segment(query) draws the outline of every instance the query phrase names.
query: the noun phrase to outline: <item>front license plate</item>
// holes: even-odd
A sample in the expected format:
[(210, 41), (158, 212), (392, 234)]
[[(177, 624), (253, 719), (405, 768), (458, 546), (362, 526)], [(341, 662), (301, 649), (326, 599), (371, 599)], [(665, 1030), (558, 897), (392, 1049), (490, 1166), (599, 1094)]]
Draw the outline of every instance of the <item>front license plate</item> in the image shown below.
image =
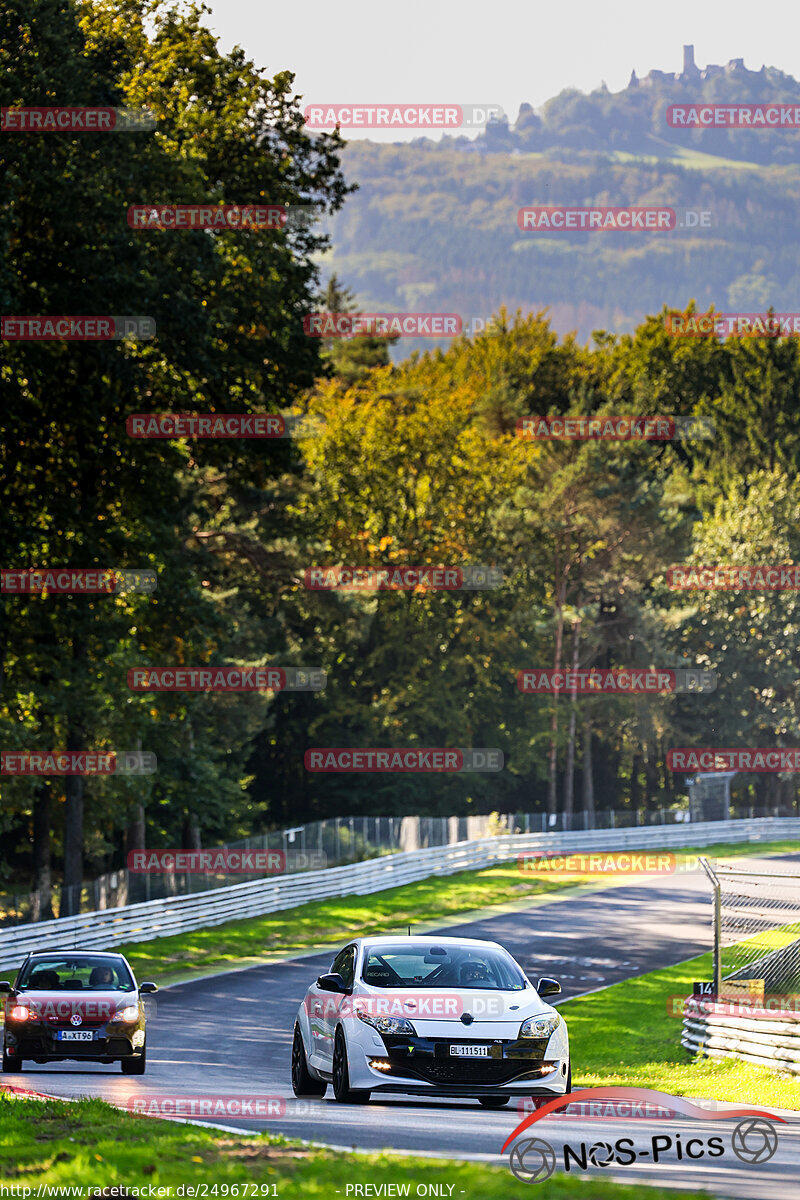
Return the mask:
[(79, 1041), (81, 1042), (92, 1041), (94, 1036), (92, 1031), (56, 1031), (56, 1040), (65, 1041)]
[(490, 1047), (478, 1045), (450, 1045), (450, 1055), (457, 1057), (490, 1057)]

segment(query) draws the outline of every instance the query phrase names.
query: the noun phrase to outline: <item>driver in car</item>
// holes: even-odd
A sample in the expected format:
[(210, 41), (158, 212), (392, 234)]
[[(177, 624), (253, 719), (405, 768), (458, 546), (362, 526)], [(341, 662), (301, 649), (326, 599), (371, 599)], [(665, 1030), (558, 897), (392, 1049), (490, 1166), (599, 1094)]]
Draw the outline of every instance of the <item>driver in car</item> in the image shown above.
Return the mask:
[(481, 962), (468, 962), (461, 967), (461, 985), (470, 985), (474, 983), (489, 983), (491, 982), (488, 970), (485, 964)]
[(93, 969), (90, 976), (90, 987), (100, 987), (112, 985), (114, 982), (114, 974), (111, 968), (107, 966), (100, 966)]

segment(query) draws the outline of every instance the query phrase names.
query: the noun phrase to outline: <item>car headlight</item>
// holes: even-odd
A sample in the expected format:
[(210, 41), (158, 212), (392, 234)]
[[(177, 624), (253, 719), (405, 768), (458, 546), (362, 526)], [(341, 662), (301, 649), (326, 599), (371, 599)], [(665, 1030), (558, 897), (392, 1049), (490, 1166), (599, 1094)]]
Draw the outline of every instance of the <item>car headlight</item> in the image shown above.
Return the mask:
[(137, 1021), (139, 1017), (139, 1009), (138, 1005), (130, 1005), (117, 1011), (114, 1016), (113, 1020), (129, 1023), (133, 1023)]
[(8, 1015), (10, 1020), (14, 1021), (23, 1022), (29, 1019), (30, 1015), (30, 1011), (28, 1007), (23, 1005), (14, 1005), (11, 1009)]
[(519, 1036), (525, 1038), (549, 1038), (561, 1023), (562, 1019), (558, 1013), (551, 1016), (528, 1018), (520, 1027)]
[(380, 1033), (392, 1035), (409, 1035), (416, 1036), (416, 1030), (410, 1021), (402, 1017), (380, 1016), (372, 1016), (356, 1007), (356, 1014), (360, 1020), (376, 1029)]

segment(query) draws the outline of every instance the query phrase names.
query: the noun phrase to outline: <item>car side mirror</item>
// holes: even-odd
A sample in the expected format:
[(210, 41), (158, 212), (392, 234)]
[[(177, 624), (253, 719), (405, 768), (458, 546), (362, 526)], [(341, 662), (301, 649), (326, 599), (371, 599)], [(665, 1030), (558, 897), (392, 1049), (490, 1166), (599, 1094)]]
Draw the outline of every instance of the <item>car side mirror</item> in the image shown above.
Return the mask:
[(141, 994), (151, 994), (158, 991), (157, 985), (153, 982), (143, 982), (138, 989)]
[(7, 981), (0, 981), (0, 994), (10, 994), (13, 990), (11, 983)]
[(538, 994), (542, 998), (546, 996), (553, 995), (561, 993), (562, 989), (560, 983), (555, 979), (547, 977), (539, 978), (536, 988)]
[(321, 975), (317, 980), (317, 985), (321, 990), (341, 994), (348, 994), (350, 990), (340, 973), (330, 973)]

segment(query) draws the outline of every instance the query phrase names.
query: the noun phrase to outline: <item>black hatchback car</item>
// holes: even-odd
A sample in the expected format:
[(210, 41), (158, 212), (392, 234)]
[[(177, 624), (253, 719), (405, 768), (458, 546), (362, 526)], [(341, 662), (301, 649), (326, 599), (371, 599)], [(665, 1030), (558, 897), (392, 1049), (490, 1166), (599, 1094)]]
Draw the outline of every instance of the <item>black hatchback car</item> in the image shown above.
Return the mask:
[(70, 1060), (106, 1063), (120, 1062), (123, 1073), (142, 1076), (146, 1068), (146, 1011), (142, 995), (157, 992), (156, 984), (147, 981), (138, 986), (131, 968), (123, 954), (75, 950), (55, 950), (28, 954), (13, 984), (0, 980), (0, 994), (5, 996), (2, 1068), (4, 1072), (21, 1072), (25, 1059), (41, 1063)]

